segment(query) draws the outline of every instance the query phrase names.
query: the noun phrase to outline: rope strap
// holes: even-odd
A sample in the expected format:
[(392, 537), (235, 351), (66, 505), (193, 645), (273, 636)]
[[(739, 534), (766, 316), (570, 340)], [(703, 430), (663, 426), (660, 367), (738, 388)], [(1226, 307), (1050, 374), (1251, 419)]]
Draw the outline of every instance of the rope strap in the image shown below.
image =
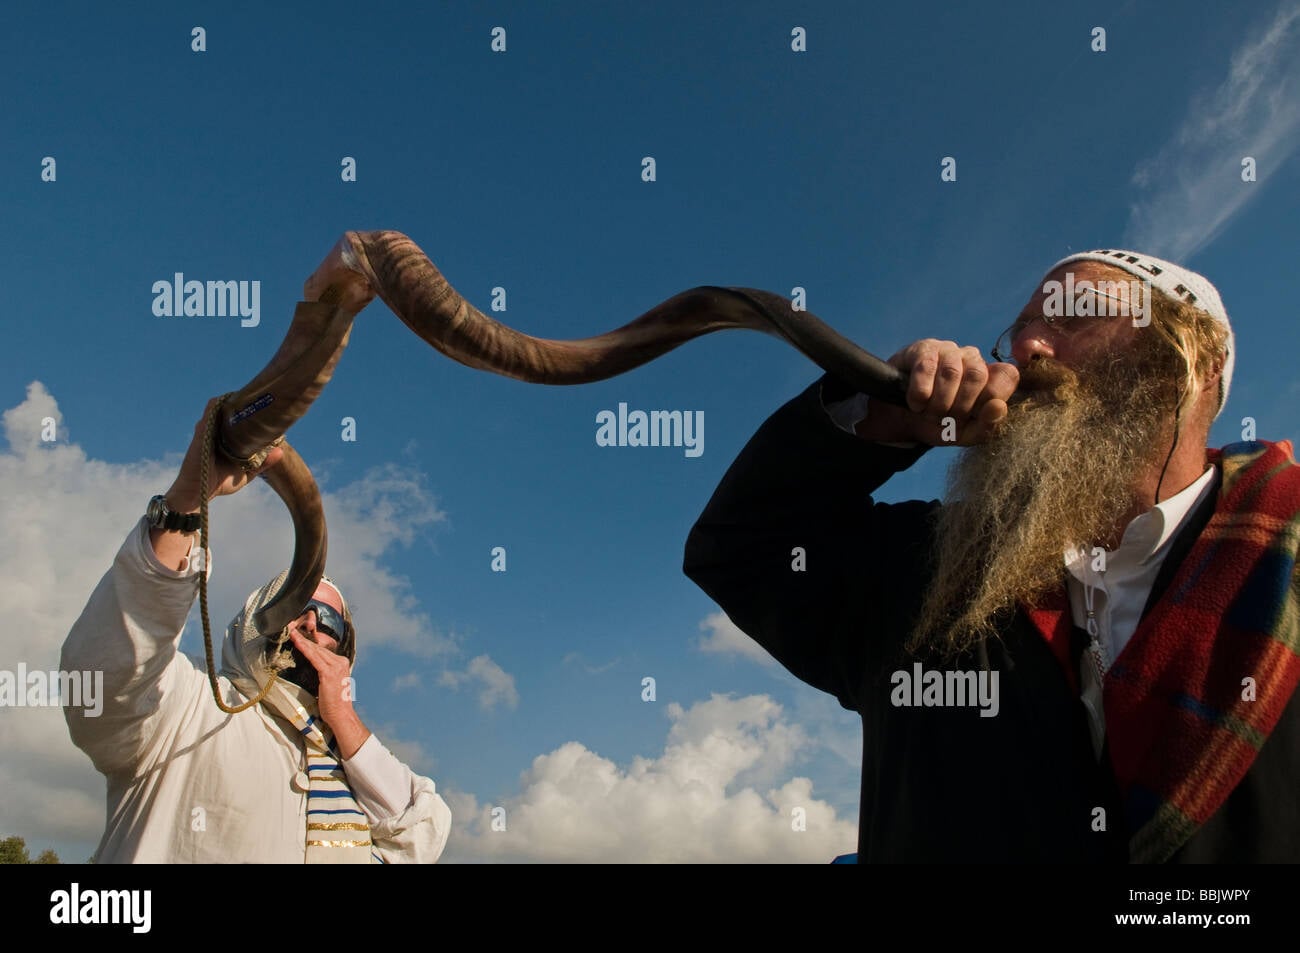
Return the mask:
[[(208, 498), (211, 461), (213, 451), (216, 421), (222, 407), (232, 393), (226, 393), (214, 405), (206, 420), (200, 467), (200, 545), (203, 552), (204, 565), (199, 578), (201, 619), (203, 632), (207, 675), (214, 699), (221, 711), (230, 714), (239, 713), (260, 703), (265, 697), (278, 678), (278, 671), (271, 670), (269, 679), (256, 697), (237, 707), (229, 707), (221, 697), (216, 679), (207, 593), (209, 538)], [(282, 644), (287, 635), (287, 629), (281, 632), (278, 642)]]

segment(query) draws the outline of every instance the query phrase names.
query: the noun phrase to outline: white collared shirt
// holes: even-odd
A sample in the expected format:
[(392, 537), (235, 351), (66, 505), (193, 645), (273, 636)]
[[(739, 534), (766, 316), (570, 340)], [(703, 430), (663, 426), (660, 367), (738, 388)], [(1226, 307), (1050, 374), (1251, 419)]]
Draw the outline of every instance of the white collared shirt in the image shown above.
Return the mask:
[[(1090, 604), (1104, 669), (1108, 669), (1132, 638), (1161, 567), (1181, 526), (1217, 484), (1216, 469), (1211, 465), (1195, 482), (1132, 520), (1125, 529), (1119, 547), (1112, 552), (1097, 548), (1090, 554), (1074, 547), (1066, 552), (1067, 588), (1074, 624), (1091, 633), (1088, 623)], [(1083, 687), (1082, 700), (1089, 714), (1094, 752), (1099, 758), (1105, 729), (1100, 675), (1090, 653), (1086, 651), (1080, 666)]]
[[(261, 706), (226, 715), (214, 704), (202, 659), (196, 664), (177, 650), (205, 562), (194, 538), (185, 570), (162, 564), (153, 549), (147, 519), (140, 517), (64, 642), (60, 665), (63, 670), (103, 673), (98, 710), (91, 716), (87, 698), (63, 706), (71, 738), (107, 779), (107, 825), (96, 854), (96, 863), (302, 863), (306, 858), (306, 826), (310, 786), (300, 742), (292, 743)], [(451, 829), (451, 812), (431, 779), (415, 774), (372, 734), (352, 757), (342, 762), (347, 781), (368, 822), (375, 851), (385, 862), (433, 863), (443, 852)], [(245, 698), (223, 674), (217, 684), (228, 702)]]

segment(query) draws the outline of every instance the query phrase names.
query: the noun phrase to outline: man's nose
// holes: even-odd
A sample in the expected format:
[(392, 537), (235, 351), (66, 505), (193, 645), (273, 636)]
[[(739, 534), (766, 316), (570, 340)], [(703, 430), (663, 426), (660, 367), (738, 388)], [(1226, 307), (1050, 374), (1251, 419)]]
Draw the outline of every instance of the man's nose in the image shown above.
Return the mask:
[(1027, 323), (1013, 338), (1011, 351), (1015, 362), (1022, 368), (1027, 366), (1035, 356), (1050, 358), (1055, 358), (1055, 331), (1042, 318), (1035, 318)]

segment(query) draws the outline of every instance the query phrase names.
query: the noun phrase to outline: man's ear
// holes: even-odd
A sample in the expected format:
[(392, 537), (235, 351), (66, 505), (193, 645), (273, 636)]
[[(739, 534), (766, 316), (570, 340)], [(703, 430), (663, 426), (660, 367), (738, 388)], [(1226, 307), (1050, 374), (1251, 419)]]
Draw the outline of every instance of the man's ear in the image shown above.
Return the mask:
[(1201, 389), (1196, 404), (1188, 409), (1188, 423), (1194, 427), (1204, 429), (1207, 435), (1219, 410), (1220, 381), (1224, 362), (1221, 357), (1215, 360), (1207, 374), (1200, 379)]
[(1221, 351), (1219, 355), (1213, 360), (1208, 376), (1209, 381), (1216, 387), (1217, 387), (1223, 371), (1226, 361), (1225, 355)]
[(1203, 381), (1203, 391), (1211, 395), (1213, 406), (1211, 413), (1211, 419), (1217, 414), (1223, 372), (1226, 362), (1225, 357), (1222, 352), (1214, 360), (1207, 375)]

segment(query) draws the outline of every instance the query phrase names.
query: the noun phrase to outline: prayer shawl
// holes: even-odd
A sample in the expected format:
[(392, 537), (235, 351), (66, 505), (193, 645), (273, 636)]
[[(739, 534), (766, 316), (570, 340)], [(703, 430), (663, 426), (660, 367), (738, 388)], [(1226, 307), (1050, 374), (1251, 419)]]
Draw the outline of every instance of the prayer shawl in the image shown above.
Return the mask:
[[(1133, 637), (1104, 676), (1104, 708), (1111, 764), (1123, 798), (1130, 835), (1130, 860), (1137, 862), (1167, 861), (1215, 813), (1246, 774), (1300, 682), (1300, 575), (1296, 569), (1300, 544), (1300, 473), (1290, 441), (1237, 443), (1206, 453), (1223, 477), (1213, 516), (1175, 573), (1167, 591), (1142, 620)], [(1073, 665), (1068, 652), (1072, 623), (1063, 587), (1052, 599), (1027, 613), (1073, 678)]]
[[(308, 796), (305, 831), (306, 863), (382, 863), (381, 857), (372, 851), (369, 821), (352, 794), (330, 730), (319, 718), (315, 698), (296, 684), (278, 679), (261, 703), (291, 722), (303, 739), (306, 751), (306, 789)], [(275, 662), (267, 657), (274, 637), (259, 633), (253, 623), (255, 613), (274, 596), (287, 578), (288, 570), (250, 596), (243, 611), (231, 623), (223, 648), (223, 673), (250, 698), (257, 696)]]

